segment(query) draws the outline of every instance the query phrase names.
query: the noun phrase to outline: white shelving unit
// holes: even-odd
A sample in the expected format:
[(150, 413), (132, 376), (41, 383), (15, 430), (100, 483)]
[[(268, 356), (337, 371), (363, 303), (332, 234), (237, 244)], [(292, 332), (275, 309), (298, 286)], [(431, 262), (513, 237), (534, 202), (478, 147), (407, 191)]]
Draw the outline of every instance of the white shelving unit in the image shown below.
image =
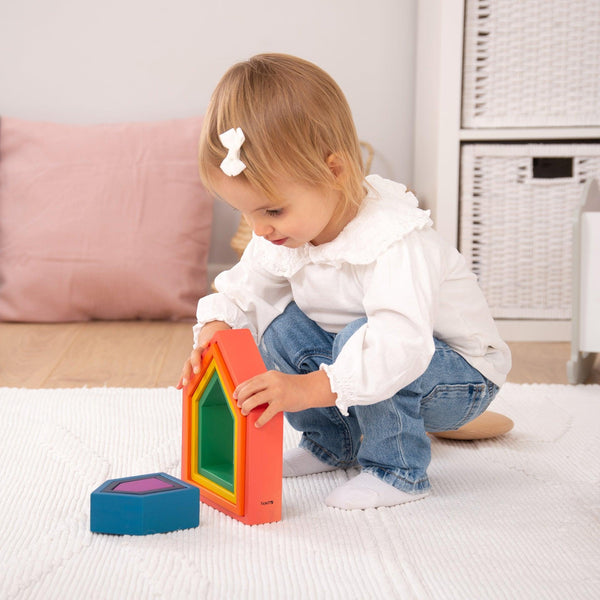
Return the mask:
[[(413, 180), (415, 191), (424, 207), (431, 209), (436, 228), (452, 245), (459, 246), (460, 200), (460, 167), (461, 145), (468, 142), (525, 142), (598, 141), (600, 137), (600, 126), (555, 127), (465, 128), (461, 127), (465, 2), (461, 0), (418, 0), (415, 145), (415, 167)], [(571, 337), (571, 326), (569, 320), (497, 319), (498, 326), (505, 339), (512, 341), (568, 341)]]

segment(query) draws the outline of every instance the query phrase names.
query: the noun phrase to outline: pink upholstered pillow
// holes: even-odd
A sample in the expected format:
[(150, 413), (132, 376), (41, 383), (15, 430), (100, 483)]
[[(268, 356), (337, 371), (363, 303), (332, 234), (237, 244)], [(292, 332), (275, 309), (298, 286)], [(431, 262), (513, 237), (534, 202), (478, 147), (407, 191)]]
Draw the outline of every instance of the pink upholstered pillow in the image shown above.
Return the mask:
[(84, 126), (33, 122), (10, 118), (0, 119), (0, 320), (42, 322), (100, 319), (192, 319), (198, 298), (206, 292), (206, 268), (212, 218), (212, 200), (200, 183), (197, 167), (197, 148), (202, 118), (182, 119), (160, 122)]

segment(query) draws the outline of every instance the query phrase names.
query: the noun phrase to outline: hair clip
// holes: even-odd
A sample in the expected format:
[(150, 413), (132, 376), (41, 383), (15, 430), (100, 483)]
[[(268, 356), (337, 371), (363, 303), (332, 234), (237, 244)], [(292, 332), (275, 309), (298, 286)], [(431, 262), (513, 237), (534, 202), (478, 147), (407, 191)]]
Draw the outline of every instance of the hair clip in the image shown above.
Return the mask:
[(243, 130), (239, 127), (237, 128), (232, 128), (220, 134), (219, 138), (222, 144), (228, 151), (227, 155), (220, 165), (221, 170), (228, 176), (237, 176), (247, 167), (240, 159), (240, 150), (245, 140)]

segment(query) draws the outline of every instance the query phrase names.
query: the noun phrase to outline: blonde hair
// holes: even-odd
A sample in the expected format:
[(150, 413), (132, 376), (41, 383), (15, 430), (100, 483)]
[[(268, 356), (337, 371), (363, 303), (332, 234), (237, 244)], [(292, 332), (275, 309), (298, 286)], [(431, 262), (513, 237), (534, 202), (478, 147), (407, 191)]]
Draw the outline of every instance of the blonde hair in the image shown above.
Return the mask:
[[(227, 152), (219, 140), (219, 134), (232, 128), (242, 127), (246, 139), (241, 150), (240, 157), (247, 168), (238, 176), (264, 192), (267, 197), (276, 199), (274, 181), (278, 178), (290, 178), (297, 182), (340, 190), (346, 203), (360, 204), (365, 194), (363, 161), (360, 146), (350, 108), (341, 89), (327, 73), (308, 61), (285, 54), (261, 54), (233, 66), (223, 76), (213, 93), (204, 121), (200, 140), (199, 159), (200, 176), (205, 186), (214, 193), (214, 177)], [(332, 155), (339, 170), (336, 177), (327, 162)]]

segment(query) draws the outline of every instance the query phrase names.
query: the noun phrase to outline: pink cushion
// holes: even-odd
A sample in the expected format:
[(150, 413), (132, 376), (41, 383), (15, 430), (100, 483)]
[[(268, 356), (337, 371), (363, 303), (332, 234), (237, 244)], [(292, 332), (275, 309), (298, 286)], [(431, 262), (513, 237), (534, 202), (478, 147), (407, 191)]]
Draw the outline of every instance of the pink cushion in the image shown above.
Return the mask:
[(33, 122), (4, 117), (0, 122), (0, 320), (42, 322), (100, 319), (193, 319), (198, 298), (206, 292), (206, 271), (212, 216), (212, 201), (198, 177), (197, 150), (201, 117), (160, 122), (84, 126)]

